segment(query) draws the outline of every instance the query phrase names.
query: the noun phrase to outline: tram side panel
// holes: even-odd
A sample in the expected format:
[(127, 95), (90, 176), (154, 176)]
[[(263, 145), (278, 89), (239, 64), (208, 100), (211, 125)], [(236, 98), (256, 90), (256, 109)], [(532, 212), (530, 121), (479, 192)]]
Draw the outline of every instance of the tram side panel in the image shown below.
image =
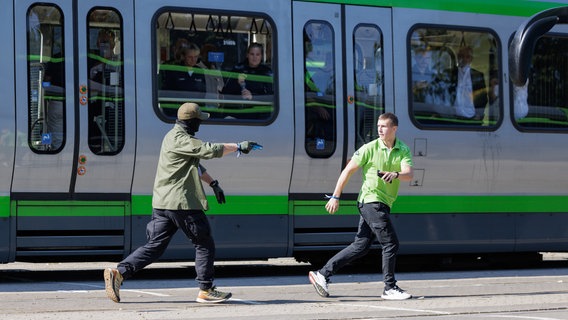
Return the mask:
[[(399, 72), (395, 78), (395, 87), (408, 89), (407, 94), (397, 94), (396, 112), (400, 120), (399, 137), (410, 145), (414, 152), (415, 178), (411, 184), (402, 187), (399, 198), (393, 207), (394, 219), (401, 241), (401, 254), (407, 254), (556, 251), (566, 250), (565, 241), (568, 234), (565, 228), (568, 208), (565, 203), (566, 183), (553, 172), (567, 171), (566, 150), (557, 148), (565, 139), (565, 133), (539, 131), (520, 127), (511, 110), (513, 103), (508, 80), (507, 45), (514, 28), (523, 21), (523, 17), (501, 17), (497, 19), (492, 15), (440, 12), (428, 14), (416, 9), (394, 9), (394, 19), (398, 21), (394, 34), (395, 52), (406, 52), (407, 55), (396, 55), (394, 64)], [(437, 31), (439, 35), (441, 29), (448, 33), (465, 34), (462, 41), (477, 48), (473, 67), (484, 70), (488, 89), (492, 68), (498, 69), (501, 101), (488, 123), (455, 120), (442, 116), (428, 118), (413, 97), (409, 82), (412, 74), (410, 69), (414, 61), (412, 50), (422, 44), (420, 33)], [(493, 65), (489, 41), (474, 42), (474, 40), (498, 38), (494, 44), (498, 60)], [(441, 44), (431, 37), (428, 44), (434, 48)], [(459, 41), (452, 47), (458, 52), (460, 37), (455, 37)], [(444, 22), (442, 27), (439, 22), (442, 17)], [(529, 117), (523, 121), (533, 121)]]
[(0, 13), (0, 29), (4, 31), (0, 35), (0, 42), (7, 45), (0, 55), (0, 86), (0, 101), (2, 101), (0, 109), (0, 209), (0, 263), (8, 262), (13, 260), (13, 254), (10, 249), (11, 245), (11, 238), (13, 234), (11, 226), (10, 207), (10, 192), (14, 163), (15, 145), (20, 141), (15, 126), (14, 75), (14, 48), (12, 47), (14, 30), (12, 21), (13, 4), (11, 0), (0, 0), (0, 5), (4, 8)]
[[(173, 118), (164, 117), (169, 111), (165, 110), (166, 106), (175, 108), (185, 100), (174, 99), (175, 94), (160, 89), (158, 74), (170, 52), (169, 44), (173, 44), (182, 35), (191, 41), (203, 45), (204, 26), (208, 19), (232, 19), (232, 38), (224, 38), (216, 42), (218, 52), (223, 52), (217, 56), (225, 86), (232, 74), (229, 65), (232, 59), (236, 63), (245, 59), (244, 50), (253, 39), (249, 29), (242, 29), (242, 25), (253, 22), (259, 29), (270, 28), (270, 32), (264, 31), (253, 38), (262, 43), (270, 60), (265, 62), (271, 66), (273, 73), (274, 98), (268, 104), (271, 115), (260, 120), (249, 114), (243, 121), (239, 112), (248, 112), (238, 103), (239, 109), (228, 115), (224, 105), (237, 102), (241, 95), (230, 98), (228, 94), (212, 108), (209, 100), (187, 99), (201, 104), (203, 109), (211, 113), (211, 119), (202, 124), (196, 136), (206, 141), (236, 143), (247, 139), (263, 144), (263, 149), (254, 151), (246, 155), (231, 154), (219, 159), (201, 161), (212, 177), (218, 180), (226, 196), (226, 204), (218, 204), (210, 187), (204, 184), (210, 208), (206, 213), (210, 221), (216, 244), (216, 257), (220, 259), (263, 258), (284, 256), (288, 255), (288, 189), (292, 162), (294, 127), (292, 106), (291, 61), (290, 9), (286, 1), (248, 1), (246, 7), (255, 8), (255, 12), (243, 11), (243, 1), (196, 1), (189, 7), (185, 1), (169, 1), (157, 3), (153, 1), (138, 1), (136, 8), (136, 63), (138, 114), (137, 149), (132, 199), (132, 251), (146, 242), (145, 228), (151, 214), (151, 195), (162, 137), (173, 127)], [(182, 233), (177, 233), (162, 259), (190, 259), (194, 257), (193, 246)], [(197, 26), (197, 37), (187, 37), (187, 32), (192, 16)], [(178, 30), (166, 28), (165, 20), (170, 16)], [(207, 14), (197, 11), (191, 8), (207, 8)], [(264, 110), (262, 103), (257, 103), (259, 110)], [(156, 37), (148, 37), (149, 32)], [(161, 42), (151, 42), (158, 38)]]

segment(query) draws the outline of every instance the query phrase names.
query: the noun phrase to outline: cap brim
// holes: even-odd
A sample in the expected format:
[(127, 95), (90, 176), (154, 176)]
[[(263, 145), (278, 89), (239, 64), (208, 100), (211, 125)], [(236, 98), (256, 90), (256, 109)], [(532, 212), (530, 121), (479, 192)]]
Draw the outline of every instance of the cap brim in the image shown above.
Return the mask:
[(206, 112), (200, 112), (199, 119), (203, 120), (207, 120), (210, 116), (210, 114)]

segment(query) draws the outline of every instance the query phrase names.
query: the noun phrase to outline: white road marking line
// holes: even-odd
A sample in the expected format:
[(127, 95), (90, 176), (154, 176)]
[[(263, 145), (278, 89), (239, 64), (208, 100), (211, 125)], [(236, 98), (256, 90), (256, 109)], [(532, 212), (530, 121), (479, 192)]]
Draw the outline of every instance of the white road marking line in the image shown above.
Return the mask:
[(99, 285), (94, 285), (82, 283), (75, 283), (59, 282), (59, 283), (68, 285), (77, 286), (82, 286), (95, 288), (99, 289), (103, 289), (106, 287)]
[[(171, 295), (146, 291), (130, 289), (126, 289), (122, 288), (119, 290), (122, 292), (131, 292), (144, 294), (162, 297), (167, 297)], [(85, 286), (100, 289), (104, 289), (104, 286), (86, 284), (84, 283), (69, 283), (63, 282), (63, 284), (79, 286)], [(82, 292), (89, 292), (85, 290), (58, 290), (58, 292), (75, 292), (73, 293)]]
[(247, 300), (231, 298), (230, 297), (229, 301), (233, 301), (240, 302), (246, 304), (255, 305), (259, 305), (266, 304), (261, 302), (251, 300)]
[(500, 315), (486, 314), (488, 315), (483, 315), (483, 317), (503, 318), (525, 319), (534, 320), (563, 320), (561, 319), (556, 318), (540, 317), (526, 316), (506, 315)]
[(383, 306), (371, 305), (353, 304), (335, 303), (335, 305), (342, 306), (364, 307), (376, 309), (394, 310), (399, 311), (422, 312), (435, 314), (448, 315), (452, 313), (447, 312), (432, 310), (419, 309), (401, 308), (389, 307)]
[(145, 291), (139, 290), (122, 289), (119, 291), (124, 292), (132, 292), (144, 294), (156, 296), (163, 297), (168, 297), (172, 295), (158, 293)]

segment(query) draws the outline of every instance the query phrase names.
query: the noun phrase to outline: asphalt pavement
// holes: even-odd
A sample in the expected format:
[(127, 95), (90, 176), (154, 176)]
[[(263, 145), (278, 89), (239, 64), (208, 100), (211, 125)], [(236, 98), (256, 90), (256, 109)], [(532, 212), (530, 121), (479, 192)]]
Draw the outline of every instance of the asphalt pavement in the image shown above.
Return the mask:
[(546, 257), (555, 263), (539, 268), (502, 269), (402, 271), (397, 274), (398, 284), (413, 295), (412, 299), (401, 301), (387, 301), (380, 298), (382, 288), (381, 275), (370, 268), (349, 268), (332, 278), (329, 299), (318, 296), (306, 276), (312, 266), (289, 259), (272, 259), (267, 261), (223, 262), (216, 263), (217, 283), (219, 289), (233, 292), (233, 298), (222, 304), (208, 305), (195, 302), (197, 291), (192, 263), (155, 263), (124, 283), (121, 289), (122, 303), (114, 303), (106, 297), (101, 273), (105, 267), (114, 266), (116, 262), (90, 263), (15, 263), (0, 265), (0, 319), (20, 320), (83, 319), (96, 320), (119, 319), (123, 320), (138, 319), (150, 320), (184, 319), (385, 319), (434, 320), (511, 319), (555, 320), (568, 319), (568, 254), (551, 254)]

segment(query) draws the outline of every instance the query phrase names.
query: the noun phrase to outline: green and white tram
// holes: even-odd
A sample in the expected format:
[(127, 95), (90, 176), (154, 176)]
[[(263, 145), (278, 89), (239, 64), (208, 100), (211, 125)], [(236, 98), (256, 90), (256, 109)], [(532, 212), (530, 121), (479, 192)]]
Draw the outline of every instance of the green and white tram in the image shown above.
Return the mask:
[[(0, 0), (0, 42), (5, 46), (0, 55), (0, 262), (82, 259), (87, 260), (119, 259), (145, 243), (145, 227), (150, 217), (152, 188), (161, 139), (172, 126), (176, 108), (186, 100), (198, 103), (213, 116), (201, 126), (199, 137), (212, 142), (259, 141), (265, 149), (253, 154), (207, 161), (204, 165), (219, 181), (226, 194), (227, 204), (217, 204), (211, 191), (209, 216), (215, 235), (218, 259), (258, 259), (293, 256), (301, 260), (316, 260), (351, 243), (359, 219), (355, 201), (361, 180), (354, 177), (344, 193), (339, 213), (327, 215), (323, 195), (332, 191), (340, 171), (358, 147), (376, 137), (376, 116), (386, 111), (394, 112), (400, 120), (399, 137), (414, 150), (415, 180), (403, 186), (391, 213), (401, 240), (401, 254), (493, 254), (568, 251), (568, 181), (563, 172), (568, 172), (568, 96), (568, 29), (561, 23), (537, 40), (527, 73), (528, 82), (518, 88), (509, 81), (509, 45), (517, 28), (533, 13), (563, 5), (560, 1), (338, 0), (183, 0), (48, 0)], [(483, 96), (474, 117), (460, 116), (442, 75), (456, 71), (459, 52), (467, 46), (473, 58), (471, 67), (482, 74), (480, 85), (472, 94)], [(246, 99), (231, 88), (240, 74), (235, 67), (244, 62), (248, 45), (259, 42), (263, 50), (263, 63), (272, 73), (247, 76), (246, 83), (268, 85), (273, 89)], [(192, 245), (179, 233), (162, 259), (193, 259)], [(181, 58), (192, 43), (200, 48), (200, 67), (187, 67)], [(169, 85), (195, 72), (206, 82), (200, 89)], [(419, 78), (413, 67), (420, 60), (428, 68), (431, 78)], [(429, 90), (420, 93), (416, 83), (427, 82)]]

